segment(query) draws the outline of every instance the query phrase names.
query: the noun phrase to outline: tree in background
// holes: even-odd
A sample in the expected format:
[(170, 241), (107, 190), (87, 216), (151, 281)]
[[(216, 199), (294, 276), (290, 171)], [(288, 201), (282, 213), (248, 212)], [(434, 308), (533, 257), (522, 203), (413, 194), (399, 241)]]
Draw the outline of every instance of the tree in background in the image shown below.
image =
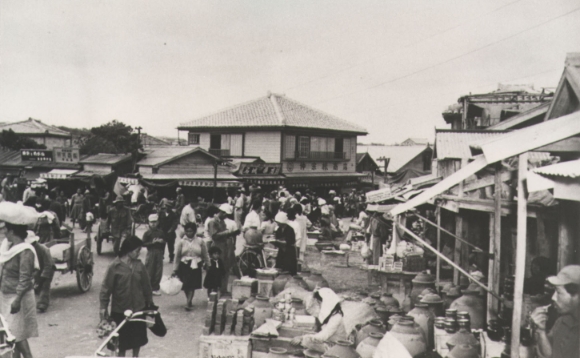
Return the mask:
[(114, 120), (101, 126), (91, 128), (90, 133), (87, 137), (79, 141), (81, 154), (85, 154), (92, 155), (100, 153), (104, 153), (121, 154), (130, 153), (136, 156), (142, 148), (141, 142), (138, 133), (134, 133), (132, 127), (116, 120)]
[(0, 147), (7, 149), (13, 150), (28, 149), (46, 149), (46, 146), (38, 143), (32, 139), (22, 136), (17, 135), (11, 128), (7, 130), (3, 130), (0, 134)]

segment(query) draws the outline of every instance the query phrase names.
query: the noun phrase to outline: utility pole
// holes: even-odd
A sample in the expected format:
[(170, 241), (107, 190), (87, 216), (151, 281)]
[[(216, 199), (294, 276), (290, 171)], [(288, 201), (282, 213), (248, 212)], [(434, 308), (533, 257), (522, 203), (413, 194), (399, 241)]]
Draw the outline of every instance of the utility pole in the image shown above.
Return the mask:
[(390, 160), (391, 159), (383, 156), (378, 158), (377, 157), (377, 161), (383, 161), (384, 163), (384, 183), (387, 183), (387, 170)]

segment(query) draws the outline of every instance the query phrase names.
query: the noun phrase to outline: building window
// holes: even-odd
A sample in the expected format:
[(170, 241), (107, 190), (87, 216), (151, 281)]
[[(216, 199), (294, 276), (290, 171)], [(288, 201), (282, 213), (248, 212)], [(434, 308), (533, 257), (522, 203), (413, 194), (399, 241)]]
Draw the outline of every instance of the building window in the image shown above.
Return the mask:
[(194, 133), (188, 133), (188, 144), (191, 145), (199, 145), (200, 143), (200, 134)]
[(310, 137), (303, 136), (299, 136), (298, 139), (298, 146), (297, 144), (298, 150), (298, 158), (309, 158), (310, 154)]
[(220, 156), (228, 156), (243, 157), (243, 134), (210, 134), (210, 145), (209, 152), (215, 155)]
[(350, 160), (352, 148), (351, 147), (351, 138), (322, 137), (320, 136), (303, 136), (285, 135), (284, 159), (289, 160), (303, 160), (303, 159), (320, 161), (331, 160)]

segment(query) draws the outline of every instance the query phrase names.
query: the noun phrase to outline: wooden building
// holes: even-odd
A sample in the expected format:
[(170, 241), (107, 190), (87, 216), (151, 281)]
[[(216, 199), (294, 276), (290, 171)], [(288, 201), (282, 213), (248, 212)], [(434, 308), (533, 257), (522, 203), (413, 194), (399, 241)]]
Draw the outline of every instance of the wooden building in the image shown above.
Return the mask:
[(51, 150), (60, 147), (72, 147), (72, 134), (54, 126), (48, 125), (36, 119), (30, 118), (28, 120), (17, 122), (0, 124), (0, 131), (5, 130), (11, 130), (19, 136), (26, 137), (46, 146), (46, 149)]
[(267, 96), (180, 124), (178, 131), (187, 131), (189, 145), (201, 148), (221, 158), (258, 158), (271, 167), (279, 167), (277, 178), (269, 179), (273, 183), (283, 179), (288, 187), (296, 188), (307, 187), (325, 189), (335, 189), (358, 184), (360, 175), (356, 170), (357, 136), (367, 134), (365, 129), (333, 116), (312, 108), (281, 95), (269, 93)]
[(431, 172), (433, 150), (429, 145), (409, 146), (385, 145), (358, 145), (358, 153), (369, 153), (373, 160), (378, 163), (384, 173), (386, 168), (387, 177), (386, 181), (391, 184), (407, 182), (409, 179), (430, 174)]

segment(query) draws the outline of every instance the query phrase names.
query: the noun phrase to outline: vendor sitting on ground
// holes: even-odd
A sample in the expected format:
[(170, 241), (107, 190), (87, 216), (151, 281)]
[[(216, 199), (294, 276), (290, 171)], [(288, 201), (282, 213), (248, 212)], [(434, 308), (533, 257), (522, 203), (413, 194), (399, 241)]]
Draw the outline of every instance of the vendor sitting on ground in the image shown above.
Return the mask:
[(311, 349), (319, 352), (324, 353), (331, 347), (327, 342), (335, 342), (339, 340), (346, 340), (348, 339), (343, 320), (344, 315), (342, 311), (340, 302), (341, 300), (335, 292), (329, 288), (322, 288), (314, 292), (313, 297), (307, 304), (306, 309), (307, 313), (317, 318), (317, 323), (321, 329), (317, 333), (300, 336), (294, 338), (291, 343), (296, 346), (300, 345), (305, 348)]

